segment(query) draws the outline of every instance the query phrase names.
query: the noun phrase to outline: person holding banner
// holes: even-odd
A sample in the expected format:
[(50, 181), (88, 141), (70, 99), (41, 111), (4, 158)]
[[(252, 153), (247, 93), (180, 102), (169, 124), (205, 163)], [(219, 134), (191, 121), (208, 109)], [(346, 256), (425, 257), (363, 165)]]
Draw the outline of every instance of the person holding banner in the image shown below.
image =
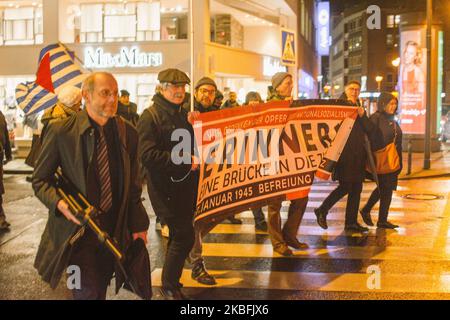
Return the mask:
[[(280, 212), (282, 205), (282, 200), (275, 200), (268, 203), (268, 230), (274, 251), (284, 256), (289, 256), (293, 254), (291, 249), (288, 247), (292, 247), (296, 249), (304, 249), (308, 248), (308, 244), (299, 242), (296, 236), (304, 214), (308, 201), (308, 197), (297, 199), (291, 201), (288, 211), (288, 218), (282, 229), (281, 224), (281, 219)], [(286, 72), (278, 72), (272, 78), (272, 86), (268, 88), (268, 101), (292, 100), (293, 80), (292, 75)]]
[[(193, 129), (187, 120), (187, 111), (182, 107), (185, 101), (186, 87), (190, 82), (188, 76), (179, 69), (165, 69), (158, 74), (158, 79), (161, 84), (161, 90), (153, 98), (154, 103), (141, 114), (137, 128), (139, 135), (139, 153), (142, 164), (147, 171), (148, 186), (151, 203), (157, 215), (162, 217), (169, 228), (169, 239), (162, 274), (162, 282), (161, 295), (167, 300), (183, 300), (187, 298), (182, 292), (180, 280), (185, 260), (188, 256), (194, 242), (193, 213), (194, 213), (198, 179), (195, 172), (199, 166), (193, 161), (194, 135)], [(180, 142), (171, 140), (173, 132), (178, 129), (184, 132), (188, 132), (191, 144), (190, 154), (182, 154), (183, 161), (177, 165), (173, 160), (178, 154), (173, 154), (174, 147)], [(187, 162), (183, 159), (188, 156)]]
[(324, 229), (328, 229), (326, 218), (329, 210), (342, 198), (348, 194), (346, 209), (345, 220), (345, 231), (365, 232), (369, 229), (360, 225), (357, 221), (358, 212), (363, 183), (366, 174), (365, 170), (368, 155), (365, 146), (366, 142), (365, 137), (366, 135), (370, 137), (376, 128), (374, 124), (369, 121), (364, 109), (360, 107), (359, 96), (361, 86), (359, 82), (355, 81), (351, 81), (346, 85), (344, 94), (339, 98), (355, 106), (359, 106), (358, 111), (358, 116), (348, 138), (347, 142), (337, 163), (333, 175), (333, 179), (339, 181), (339, 186), (334, 190), (328, 196), (319, 207), (314, 210), (319, 226)]
[(379, 212), (377, 227), (379, 228), (394, 229), (400, 227), (387, 221), (388, 217), (389, 209), (392, 199), (393, 191), (397, 189), (398, 177), (402, 169), (402, 132), (400, 127), (394, 118), (398, 107), (398, 101), (393, 95), (387, 92), (382, 92), (378, 98), (377, 111), (370, 117), (370, 121), (376, 125), (377, 129), (377, 145), (373, 146), (372, 150), (379, 150), (387, 147), (389, 144), (394, 143), (398, 158), (398, 169), (393, 172), (382, 174), (378, 174), (379, 187), (374, 190), (365, 206), (360, 211), (363, 219), (366, 224), (372, 226), (374, 225), (371, 219), (370, 212), (376, 202), (380, 201)]
[[(262, 207), (258, 207), (256, 208), (252, 208), (251, 210), (254, 217), (255, 225), (255, 229), (261, 231), (265, 232), (268, 230), (268, 226), (266, 221), (265, 220), (264, 214), (262, 210)], [(247, 93), (245, 101), (244, 106), (252, 105), (256, 105), (264, 102), (261, 97), (259, 93), (255, 91), (251, 91)]]
[[(195, 240), (191, 251), (189, 254), (189, 260), (192, 266), (191, 278), (204, 285), (216, 285), (216, 280), (206, 269), (202, 255), (202, 240), (220, 221), (216, 221), (203, 226), (201, 229), (195, 229)], [(196, 83), (194, 95), (194, 104), (195, 112), (189, 113), (188, 121), (192, 124), (200, 113), (220, 110), (213, 104), (215, 100), (217, 90), (217, 86), (214, 80), (208, 77), (203, 77)], [(237, 224), (243, 223), (239, 220), (231, 217), (228, 219), (233, 223)], [(197, 195), (197, 188), (196, 190), (195, 189)]]

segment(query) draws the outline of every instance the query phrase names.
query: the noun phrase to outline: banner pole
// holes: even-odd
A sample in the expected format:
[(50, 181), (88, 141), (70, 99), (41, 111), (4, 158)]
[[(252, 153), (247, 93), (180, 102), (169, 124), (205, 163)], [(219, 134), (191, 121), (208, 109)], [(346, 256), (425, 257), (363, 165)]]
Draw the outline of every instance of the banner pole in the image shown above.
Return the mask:
[(194, 88), (195, 84), (194, 73), (194, 26), (193, 17), (194, 19), (193, 10), (193, 0), (189, 0), (190, 24), (190, 78), (191, 82), (190, 91), (191, 95), (190, 96), (190, 111), (193, 112), (194, 110)]

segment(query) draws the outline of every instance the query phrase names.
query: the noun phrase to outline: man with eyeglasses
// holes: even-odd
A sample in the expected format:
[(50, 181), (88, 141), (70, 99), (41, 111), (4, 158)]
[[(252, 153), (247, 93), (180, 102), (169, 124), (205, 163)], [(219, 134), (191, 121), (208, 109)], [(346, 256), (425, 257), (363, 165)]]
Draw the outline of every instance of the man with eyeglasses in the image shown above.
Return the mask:
[[(189, 255), (189, 260), (192, 266), (191, 278), (204, 285), (215, 285), (216, 283), (215, 279), (206, 269), (202, 255), (202, 240), (216, 225), (223, 221), (214, 221), (206, 225), (202, 225), (202, 229), (195, 229), (195, 241), (192, 249)], [(216, 97), (217, 86), (214, 80), (208, 77), (203, 77), (196, 83), (194, 95), (195, 98), (194, 105), (195, 112), (189, 114), (189, 122), (192, 124), (199, 113), (204, 113), (221, 109), (213, 104)], [(226, 219), (233, 224), (242, 224), (242, 221), (234, 217), (230, 217)]]
[[(153, 96), (153, 105), (145, 109), (138, 122), (139, 144), (140, 142), (139, 153), (142, 164), (147, 171), (148, 190), (153, 209), (158, 216), (162, 217), (169, 228), (169, 239), (162, 274), (162, 282), (161, 295), (168, 300), (183, 300), (187, 298), (182, 292), (180, 280), (185, 260), (188, 256), (194, 242), (193, 216), (195, 205), (198, 176), (195, 172), (199, 166), (193, 159), (194, 135), (192, 126), (187, 122), (187, 111), (182, 107), (185, 101), (186, 87), (190, 82), (188, 76), (179, 69), (165, 69), (158, 74), (158, 79), (161, 84), (160, 91)], [(172, 133), (179, 128), (189, 132), (191, 149), (188, 155), (190, 161), (179, 164), (174, 162), (175, 156), (172, 152), (179, 141), (172, 141)]]
[(100, 213), (96, 219), (100, 227), (116, 240), (120, 249), (128, 248), (132, 240), (140, 238), (146, 243), (149, 220), (141, 199), (141, 184), (139, 180), (139, 166), (137, 150), (138, 138), (136, 129), (116, 115), (118, 102), (118, 86), (113, 74), (102, 72), (90, 74), (83, 83), (82, 92), (86, 108), (70, 117), (49, 123), (34, 171), (32, 184), (35, 194), (49, 209), (48, 221), (41, 239), (34, 265), (43, 279), (53, 288), (57, 286), (62, 275), (69, 266), (78, 266), (81, 281), (80, 286), (70, 289), (75, 300), (102, 300), (106, 298), (107, 288), (114, 272), (116, 276), (116, 290), (122, 286), (121, 274), (112, 254), (98, 239), (91, 229), (80, 226), (80, 218), (73, 215), (68, 205), (58, 194), (55, 188), (54, 175), (59, 166), (63, 173)]
[(319, 226), (324, 229), (328, 229), (326, 218), (329, 210), (342, 198), (348, 194), (346, 209), (345, 220), (345, 231), (354, 232), (365, 232), (369, 229), (363, 226), (358, 223), (357, 218), (363, 184), (365, 177), (365, 169), (368, 155), (366, 151), (368, 141), (366, 137), (371, 135), (376, 129), (374, 125), (369, 120), (364, 110), (361, 106), (359, 99), (360, 90), (361, 86), (359, 82), (352, 80), (345, 86), (345, 90), (340, 99), (346, 101), (349, 105), (358, 106), (358, 116), (351, 131), (346, 144), (340, 156), (333, 174), (333, 180), (338, 180), (339, 184), (337, 188), (331, 192), (319, 207), (314, 210)]

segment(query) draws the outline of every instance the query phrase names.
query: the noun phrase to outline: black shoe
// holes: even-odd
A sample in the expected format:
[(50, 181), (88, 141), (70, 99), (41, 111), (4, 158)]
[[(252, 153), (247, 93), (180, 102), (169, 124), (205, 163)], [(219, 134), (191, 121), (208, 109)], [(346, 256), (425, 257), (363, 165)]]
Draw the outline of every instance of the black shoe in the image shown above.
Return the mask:
[(266, 222), (267, 221), (262, 221), (258, 223), (255, 223), (255, 229), (259, 231), (267, 232), (268, 228), (268, 226)]
[(0, 222), (0, 230), (5, 230), (9, 229), (10, 225), (10, 223), (9, 223), (5, 220), (4, 220)]
[(191, 300), (188, 296), (184, 295), (180, 289), (179, 288), (175, 289), (169, 289), (161, 288), (160, 290), (161, 296), (162, 296), (164, 300)]
[(242, 224), (242, 220), (238, 219), (234, 217), (231, 217), (227, 219), (231, 224)]
[(32, 176), (26, 176), (26, 181), (30, 183), (32, 182)]
[(214, 277), (208, 273), (205, 266), (203, 260), (202, 262), (194, 264), (191, 274), (191, 278), (202, 284), (207, 285), (216, 285), (216, 282)]
[(316, 216), (318, 225), (323, 229), (328, 229), (326, 218), (326, 212), (321, 211), (320, 208), (316, 208), (315, 210), (314, 208), (314, 212)]
[(399, 227), (399, 225), (396, 225), (391, 223), (387, 221), (385, 222), (378, 222), (377, 225), (378, 228), (391, 229), (395, 229)]
[(369, 231), (369, 229), (360, 225), (357, 223), (349, 225), (347, 225), (345, 227), (345, 231), (360, 232), (365, 232)]
[(366, 225), (370, 226), (374, 226), (374, 224), (371, 218), (371, 217), (370, 213), (367, 213), (362, 210), (359, 211), (363, 220)]

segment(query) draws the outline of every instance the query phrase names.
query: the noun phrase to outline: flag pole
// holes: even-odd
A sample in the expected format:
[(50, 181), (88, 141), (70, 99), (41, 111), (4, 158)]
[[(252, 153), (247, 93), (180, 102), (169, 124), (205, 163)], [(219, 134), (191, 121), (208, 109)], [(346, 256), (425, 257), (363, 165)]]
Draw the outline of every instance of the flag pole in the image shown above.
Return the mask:
[(193, 17), (194, 19), (193, 12), (193, 0), (189, 0), (190, 28), (190, 78), (191, 82), (190, 91), (191, 95), (190, 96), (190, 111), (193, 112), (194, 110), (194, 84), (195, 86), (194, 77), (194, 26)]

